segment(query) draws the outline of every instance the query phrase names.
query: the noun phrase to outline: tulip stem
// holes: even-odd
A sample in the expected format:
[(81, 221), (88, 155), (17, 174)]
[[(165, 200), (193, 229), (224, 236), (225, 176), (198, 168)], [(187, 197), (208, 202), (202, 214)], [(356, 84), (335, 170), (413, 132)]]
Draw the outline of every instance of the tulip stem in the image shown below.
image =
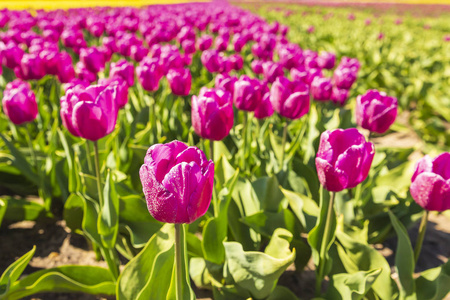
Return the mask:
[(243, 171), (245, 172), (245, 159), (247, 148), (247, 135), (248, 119), (247, 115), (248, 113), (244, 111), (243, 128), (242, 134), (243, 140), (243, 153), (241, 157), (241, 166)]
[(33, 147), (31, 135), (30, 131), (27, 123), (24, 127), (25, 127), (26, 133), (26, 137), (30, 153), (31, 153), (33, 166), (35, 167), (37, 172), (38, 172), (38, 166), (36, 154)]
[(325, 224), (323, 237), (320, 248), (319, 257), (320, 260), (318, 273), (316, 281), (316, 294), (318, 297), (321, 293), (322, 282), (325, 276), (324, 271), (326, 263), (326, 256), (327, 246), (329, 243), (329, 237), (331, 229), (331, 221), (334, 205), (335, 193), (330, 191), (330, 197), (327, 212)]
[(420, 223), (418, 235), (416, 243), (414, 250), (414, 256), (415, 262), (416, 264), (420, 255), (421, 250), (425, 234), (428, 221), (429, 211), (427, 210), (425, 210)]
[(88, 169), (90, 173), (91, 173), (93, 169), (92, 164), (90, 152), (91, 154), (91, 152), (90, 148), (89, 143), (87, 140), (85, 144), (86, 146), (86, 151), (87, 157)]
[(284, 166), (282, 165), (284, 165), (285, 149), (286, 142), (287, 136), (287, 127), (288, 125), (286, 120), (284, 123), (283, 133), (282, 142), (282, 150), (280, 162), (280, 170), (283, 170)]
[(98, 196), (99, 200), (100, 207), (103, 207), (103, 195), (102, 191), (100, 173), (99, 160), (98, 145), (97, 141), (93, 141), (94, 146), (95, 160), (95, 167), (97, 183)]
[(183, 245), (181, 245), (182, 240), (181, 239), (181, 224), (175, 224), (175, 261), (176, 267), (175, 271), (176, 279), (176, 300), (183, 300), (182, 285), (182, 254), (181, 252)]
[(213, 140), (209, 140), (210, 152), (210, 158), (214, 163), (214, 142)]

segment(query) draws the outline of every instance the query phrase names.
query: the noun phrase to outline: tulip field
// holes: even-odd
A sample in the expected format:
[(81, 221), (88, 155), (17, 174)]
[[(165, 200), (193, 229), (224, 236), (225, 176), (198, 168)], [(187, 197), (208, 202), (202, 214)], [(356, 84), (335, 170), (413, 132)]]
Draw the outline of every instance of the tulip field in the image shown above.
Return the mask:
[(90, 7), (57, 9), (56, 2), (46, 9), (0, 10), (0, 96), (3, 104), (0, 113), (0, 299), (122, 299), (182, 300), (186, 299), (281, 300), (309, 299), (430, 300), (450, 299), (450, 64), (450, 5), (362, 4), (350, 6), (338, 2), (306, 3), (229, 3), (221, 1), (127, 7)]

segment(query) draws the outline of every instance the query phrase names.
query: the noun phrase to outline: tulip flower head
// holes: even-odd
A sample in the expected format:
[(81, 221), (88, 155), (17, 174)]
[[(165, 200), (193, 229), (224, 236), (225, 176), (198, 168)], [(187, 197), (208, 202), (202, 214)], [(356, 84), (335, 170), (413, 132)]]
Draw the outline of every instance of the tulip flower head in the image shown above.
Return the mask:
[(307, 85), (301, 82), (291, 81), (285, 77), (281, 76), (276, 79), (276, 80), (272, 85), (270, 91), (270, 101), (274, 110), (278, 112), (282, 116), (291, 119), (298, 119), (310, 111), (310, 102), (309, 89)]
[(96, 141), (111, 133), (114, 129), (117, 121), (118, 107), (116, 98), (117, 92), (117, 86), (92, 85), (84, 89), (80, 86), (76, 86), (75, 88), (68, 90), (65, 96), (61, 97), (60, 101), (61, 107), (60, 113), (63, 124), (72, 135), (84, 138), (92, 141)]
[(263, 87), (258, 79), (251, 78), (246, 75), (242, 75), (234, 84), (234, 94), (233, 100), (236, 107), (241, 110), (250, 111), (254, 111), (259, 104), (262, 98), (262, 91)]
[(148, 150), (139, 172), (148, 209), (151, 215), (158, 221), (169, 223), (191, 223), (204, 215), (209, 207), (212, 195), (214, 176), (214, 164), (211, 160), (207, 160), (205, 154), (199, 149), (195, 147), (189, 147), (183, 143), (178, 141), (174, 141), (166, 144), (158, 144), (151, 146)]
[(33, 121), (37, 117), (38, 111), (38, 106), (36, 100), (35, 95), (31, 89), (30, 84), (19, 79), (17, 79), (7, 84), (5, 90), (3, 94), (3, 98), (2, 103), (4, 112), (12, 122), (16, 125), (20, 125), (29, 122)]
[(325, 101), (331, 99), (332, 89), (331, 79), (325, 77), (321, 77), (317, 76), (318, 77), (315, 77), (311, 84), (311, 93), (314, 99), (320, 101)]
[(386, 132), (396, 119), (398, 103), (396, 98), (388, 96), (384, 92), (380, 92), (376, 90), (369, 90), (363, 95), (357, 97), (355, 114), (356, 112), (356, 121), (358, 125), (373, 132), (380, 133)]
[(203, 138), (218, 141), (224, 139), (229, 133), (233, 125), (234, 117), (232, 99), (231, 95), (228, 91), (221, 89), (212, 89), (202, 88), (198, 96), (194, 95), (192, 97), (192, 111), (191, 113), (192, 125), (196, 133)]
[(412, 177), (412, 182), (410, 188), (411, 195), (416, 202), (422, 207), (427, 210), (436, 211), (444, 211), (450, 208), (450, 152), (444, 152), (432, 160), (428, 155), (419, 160), (416, 166), (415, 171)]
[(180, 96), (188, 96), (191, 88), (191, 84), (192, 78), (189, 68), (184, 68), (182, 69), (170, 69), (167, 74), (167, 79), (168, 81), (173, 94)]
[(369, 172), (375, 152), (372, 142), (366, 142), (365, 138), (356, 128), (345, 129), (337, 129), (332, 131), (328, 130), (321, 134), (319, 148), (315, 159), (316, 167), (320, 183), (329, 191), (336, 192), (355, 187), (360, 183), (365, 180)]
[(115, 63), (111, 63), (110, 73), (110, 77), (120, 77), (125, 80), (129, 87), (134, 85), (134, 67), (132, 63), (126, 61), (125, 59), (122, 59)]
[(161, 69), (159, 62), (157, 58), (151, 58), (147, 57), (141, 61), (138, 67), (136, 67), (136, 74), (139, 82), (145, 90), (150, 91), (154, 91), (158, 90), (159, 86), (159, 82), (163, 75), (163, 71)]

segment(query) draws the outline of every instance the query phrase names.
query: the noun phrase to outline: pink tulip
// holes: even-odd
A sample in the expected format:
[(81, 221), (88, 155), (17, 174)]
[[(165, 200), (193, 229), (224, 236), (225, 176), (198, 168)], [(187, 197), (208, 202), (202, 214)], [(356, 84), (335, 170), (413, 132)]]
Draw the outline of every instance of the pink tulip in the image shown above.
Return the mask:
[(181, 96), (188, 96), (191, 88), (191, 85), (192, 77), (189, 69), (185, 68), (183, 69), (171, 69), (167, 74), (167, 79), (168, 81), (173, 94)]
[(38, 107), (35, 96), (29, 84), (19, 79), (17, 79), (7, 84), (3, 94), (3, 98), (2, 103), (4, 112), (8, 117), (14, 124), (19, 125), (35, 120), (37, 116), (38, 112)]

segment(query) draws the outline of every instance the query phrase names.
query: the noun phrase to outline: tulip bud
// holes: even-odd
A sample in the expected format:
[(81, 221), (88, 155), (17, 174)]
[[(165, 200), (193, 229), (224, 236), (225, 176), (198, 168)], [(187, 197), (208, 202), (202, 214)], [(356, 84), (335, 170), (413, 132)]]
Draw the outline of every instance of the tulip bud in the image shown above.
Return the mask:
[(119, 109), (124, 107), (128, 102), (128, 88), (129, 88), (126, 82), (120, 77), (114, 77), (112, 78), (103, 78), (98, 80), (98, 84), (100, 85), (107, 86), (115, 86), (117, 94), (116, 95), (117, 105)]
[(355, 71), (349, 68), (342, 68), (338, 67), (334, 72), (333, 77), (333, 79), (335, 86), (341, 89), (345, 89), (349, 90), (357, 78), (357, 75)]
[(242, 69), (244, 64), (244, 63), (243, 59), (241, 55), (237, 53), (230, 55), (229, 58), (230, 62), (232, 66), (232, 69), (238, 71)]
[(311, 84), (310, 90), (312, 95), (315, 100), (324, 101), (328, 100), (331, 98), (332, 88), (331, 80), (330, 78), (322, 77), (315, 77)]
[(188, 96), (191, 88), (191, 81), (192, 79), (191, 74), (189, 69), (185, 68), (183, 69), (172, 69), (168, 71), (167, 75), (167, 79), (168, 81), (173, 94), (181, 96)]
[(9, 68), (13, 69), (19, 66), (22, 58), (24, 54), (25, 53), (23, 49), (18, 46), (13, 42), (9, 42), (4, 49), (1, 50), (3, 65), (7, 66)]
[(202, 63), (208, 71), (212, 73), (217, 72), (221, 69), (221, 62), (219, 58), (218, 52), (215, 50), (207, 50), (202, 53), (201, 57), (201, 61)]
[(214, 164), (211, 160), (207, 160), (205, 154), (199, 149), (195, 147), (189, 147), (183, 143), (178, 141), (174, 141), (166, 144), (157, 144), (150, 147), (147, 152), (139, 173), (149, 212), (158, 221), (169, 223), (191, 223), (205, 214), (209, 207), (211, 201), (214, 178)]
[(315, 159), (316, 167), (320, 183), (329, 191), (336, 192), (355, 187), (360, 183), (365, 180), (369, 172), (375, 152), (373, 144), (366, 141), (363, 135), (355, 128), (345, 129), (337, 129), (332, 131), (328, 130), (321, 134), (319, 148)]
[(253, 60), (251, 63), (251, 67), (254, 73), (257, 74), (263, 74), (263, 61), (259, 60)]
[(3, 111), (14, 124), (18, 125), (35, 120), (37, 116), (38, 112), (38, 106), (36, 100), (35, 95), (31, 89), (30, 84), (19, 79), (17, 79), (7, 84), (3, 94), (3, 98), (2, 102), (3, 106)]
[(317, 59), (318, 66), (321, 68), (326, 69), (333, 69), (335, 65), (336, 58), (335, 54), (328, 52), (322, 52)]
[(104, 68), (105, 64), (104, 55), (95, 47), (92, 47), (88, 48), (84, 48), (80, 50), (80, 59), (86, 67), (87, 69), (93, 73), (97, 73)]
[(203, 138), (218, 141), (224, 139), (229, 133), (233, 126), (234, 116), (231, 94), (225, 90), (219, 89), (212, 89), (202, 88), (198, 96), (194, 95), (192, 97), (192, 112), (191, 117), (192, 121), (192, 125), (196, 133)]
[(14, 71), (17, 77), (24, 80), (38, 80), (42, 78), (46, 75), (45, 70), (44, 62), (38, 55), (34, 54), (24, 54), (20, 62), (20, 66), (16, 67)]
[(82, 80), (87, 81), (91, 83), (97, 80), (97, 75), (88, 70), (82, 61), (80, 61), (76, 64), (75, 69), (75, 73), (78, 75), (76, 76)]
[(120, 77), (125, 80), (129, 87), (134, 85), (134, 68), (133, 64), (128, 62), (124, 59), (122, 59), (117, 62), (113, 63), (111, 63), (110, 72), (110, 77)]
[(297, 119), (309, 112), (310, 104), (309, 89), (307, 85), (301, 82), (291, 82), (286, 77), (280, 76), (276, 80), (272, 85), (270, 91), (270, 100), (274, 110), (278, 112), (282, 116), (291, 119)]
[(258, 119), (264, 119), (264, 118), (272, 116), (274, 112), (274, 110), (270, 101), (270, 92), (266, 92), (263, 97), (261, 102), (257, 107), (254, 112), (254, 116)]
[(416, 166), (415, 171), (412, 177), (412, 182), (410, 188), (411, 195), (416, 202), (422, 207), (427, 210), (441, 212), (450, 209), (450, 152), (444, 152), (432, 160), (428, 155), (419, 160)]
[(363, 95), (357, 97), (355, 113), (356, 113), (356, 121), (358, 125), (373, 132), (382, 133), (386, 132), (396, 119), (398, 103), (396, 98), (388, 96), (384, 92), (380, 92), (376, 90), (369, 90)]
[(204, 35), (200, 37), (197, 42), (198, 48), (200, 51), (204, 51), (208, 49), (212, 46), (213, 40), (214, 39), (210, 36), (208, 35)]
[(336, 104), (343, 106), (347, 100), (349, 95), (349, 91), (345, 89), (340, 89), (336, 87), (333, 87), (331, 95), (331, 100)]
[(148, 55), (149, 51), (150, 50), (141, 45), (132, 45), (130, 48), (130, 57), (137, 62), (143, 61), (141, 60)]
[(248, 111), (254, 111), (261, 101), (262, 97), (262, 93), (263, 87), (258, 79), (252, 79), (246, 75), (242, 75), (235, 83), (234, 88), (233, 100), (234, 104), (238, 109)]
[(225, 73), (223, 74), (218, 74), (215, 79), (215, 88), (223, 89), (227, 91), (232, 95), (234, 94), (234, 85), (237, 80), (237, 77), (233, 76), (228, 75), (230, 74)]
[(72, 135), (84, 138), (92, 141), (96, 141), (111, 133), (114, 129), (117, 121), (118, 109), (116, 97), (116, 86), (108, 86), (94, 85), (84, 89), (81, 86), (68, 90), (66, 95), (60, 98), (61, 109), (60, 113), (63, 124)]
[(262, 64), (263, 70), (263, 75), (266, 80), (271, 83), (273, 83), (276, 79), (276, 78), (280, 76), (284, 76), (284, 72), (283, 68), (281, 64), (270, 61), (267, 61)]
[(160, 79), (162, 78), (163, 74), (159, 64), (158, 59), (155, 58), (151, 59), (145, 58), (147, 59), (142, 60), (136, 70), (137, 77), (139, 82), (145, 90), (150, 91), (154, 91), (158, 90), (159, 86)]

